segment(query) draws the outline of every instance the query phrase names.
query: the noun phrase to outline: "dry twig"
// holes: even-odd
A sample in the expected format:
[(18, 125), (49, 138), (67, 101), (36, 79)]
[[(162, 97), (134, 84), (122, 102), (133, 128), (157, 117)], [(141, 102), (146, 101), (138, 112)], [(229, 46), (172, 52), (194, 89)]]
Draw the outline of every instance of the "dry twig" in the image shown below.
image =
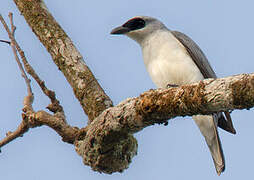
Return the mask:
[[(64, 112), (62, 107), (57, 99), (56, 100), (55, 92), (50, 90), (46, 87), (44, 82), (40, 78), (28, 62), (22, 50), (16, 41), (14, 36), (16, 28), (13, 22), (13, 14), (9, 13), (10, 22), (11, 26), (11, 31), (3, 18), (0, 13), (0, 20), (8, 34), (11, 41), (10, 45), (11, 45), (14, 55), (22, 76), (25, 80), (27, 88), (28, 95), (24, 98), (24, 105), (22, 117), (22, 121), (18, 127), (14, 132), (8, 132), (5, 138), (0, 141), (0, 148), (18, 137), (20, 137), (31, 128), (37, 127), (42, 125), (46, 125), (52, 128), (62, 137), (65, 142), (73, 143), (75, 139), (78, 129), (70, 126), (66, 123)], [(51, 111), (55, 113), (55, 115), (51, 115), (43, 111), (35, 112), (32, 107), (33, 100), (33, 96), (32, 89), (30, 84), (30, 80), (25, 72), (28, 72), (36, 81), (39, 85), (46, 96), (48, 96), (51, 101), (51, 104), (47, 108)], [(25, 71), (20, 61), (18, 56), (17, 51), (21, 57), (23, 63), (25, 67)]]

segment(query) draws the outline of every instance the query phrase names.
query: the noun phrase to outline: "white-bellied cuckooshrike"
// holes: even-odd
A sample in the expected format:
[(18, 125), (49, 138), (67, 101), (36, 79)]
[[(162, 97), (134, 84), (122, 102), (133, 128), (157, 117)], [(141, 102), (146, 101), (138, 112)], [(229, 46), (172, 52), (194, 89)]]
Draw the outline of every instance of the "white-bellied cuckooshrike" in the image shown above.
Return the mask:
[[(111, 34), (124, 34), (137, 42), (141, 47), (145, 66), (150, 75), (153, 82), (160, 88), (166, 88), (166, 87), (183, 85), (197, 82), (206, 78), (217, 78), (207, 59), (204, 54), (195, 42), (183, 33), (169, 30), (164, 24), (155, 18), (144, 16), (138, 16), (129, 20), (121, 26), (118, 27), (112, 30)], [(218, 135), (217, 126), (231, 133), (236, 134), (235, 130), (233, 126), (229, 112), (220, 112), (213, 115), (198, 115), (192, 116), (204, 137), (209, 148), (212, 156), (217, 173), (219, 175), (224, 171), (225, 167), (224, 157), (220, 140)]]

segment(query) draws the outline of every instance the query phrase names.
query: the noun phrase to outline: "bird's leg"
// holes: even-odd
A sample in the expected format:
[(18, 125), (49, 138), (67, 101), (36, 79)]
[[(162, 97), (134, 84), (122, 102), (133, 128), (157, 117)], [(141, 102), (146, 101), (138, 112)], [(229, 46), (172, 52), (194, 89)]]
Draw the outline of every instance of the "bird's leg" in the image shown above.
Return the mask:
[(166, 88), (167, 87), (168, 88), (179, 87), (179, 85), (175, 84), (167, 84)]

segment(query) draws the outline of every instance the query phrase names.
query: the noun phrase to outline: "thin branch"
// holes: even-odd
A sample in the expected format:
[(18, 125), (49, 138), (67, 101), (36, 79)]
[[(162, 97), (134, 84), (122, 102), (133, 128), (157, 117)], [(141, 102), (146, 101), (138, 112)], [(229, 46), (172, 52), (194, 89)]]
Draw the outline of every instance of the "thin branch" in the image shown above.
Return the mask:
[[(16, 28), (13, 24), (13, 17), (11, 12), (9, 15), (9, 16), (11, 24), (11, 32), (9, 29), (5, 21), (1, 15), (0, 13), (0, 20), (7, 32), (11, 41), (10, 45), (11, 45), (14, 56), (20, 70), (22, 76), (25, 80), (27, 88), (27, 92), (28, 94), (24, 99), (24, 111), (33, 111), (32, 105), (33, 101), (33, 95), (30, 83), (30, 79), (28, 78), (24, 69), (19, 59), (15, 45), (15, 41), (14, 36)], [(5, 138), (0, 141), (0, 147), (4, 146), (5, 145), (18, 137), (24, 136), (22, 135), (29, 130), (29, 126), (27, 122), (23, 118), (22, 121), (18, 127), (14, 132), (9, 132), (7, 133)]]
[(14, 132), (9, 132), (7, 133), (5, 138), (0, 141), (0, 148), (12, 141), (17, 138), (22, 136), (23, 134), (29, 130), (28, 124), (24, 121), (22, 121), (18, 127)]
[[(22, 73), (22, 76), (25, 78), (28, 89), (28, 95), (32, 93), (32, 91), (30, 85), (30, 80), (28, 79), (23, 67), (18, 58), (16, 50), (17, 49), (19, 53), (23, 63), (26, 71), (34, 78), (42, 90), (45, 95), (51, 100), (51, 103), (47, 108), (51, 111), (55, 113), (58, 112), (63, 111), (63, 109), (56, 97), (55, 92), (48, 89), (45, 85), (44, 80), (43, 82), (40, 78), (29, 63), (28, 62), (25, 56), (24, 52), (20, 47), (16, 41), (14, 37), (14, 33), (16, 28), (13, 23), (13, 17), (12, 13), (9, 13), (10, 20), (11, 24), (12, 32), (11, 32), (6, 23), (1, 15), (0, 16), (0, 20), (4, 26), (8, 34), (10, 39), (11, 39), (11, 43), (15, 57), (15, 58)], [(14, 51), (15, 49), (15, 53)]]
[[(53, 91), (47, 89), (44, 83), (35, 72), (26, 59), (24, 53), (16, 41), (14, 35), (16, 28), (13, 22), (13, 16), (10, 12), (9, 15), (11, 26), (11, 32), (7, 24), (3, 18), (0, 13), (0, 20), (7, 32), (11, 41), (11, 45), (16, 61), (21, 72), (22, 76), (25, 80), (27, 87), (27, 91), (28, 95), (24, 99), (23, 103), (24, 105), (22, 117), (22, 121), (18, 127), (14, 132), (8, 132), (5, 138), (0, 141), (0, 148), (15, 139), (22, 136), (26, 132), (31, 128), (37, 127), (42, 125), (46, 125), (52, 128), (62, 137), (64, 142), (73, 143), (76, 136), (76, 132), (79, 129), (69, 126), (66, 122), (65, 117), (62, 106), (60, 105), (58, 100), (57, 100)], [(55, 115), (51, 115), (43, 111), (35, 112), (32, 107), (33, 99), (33, 95), (31, 87), (30, 82), (22, 65), (20, 61), (17, 52), (17, 48), (20, 55), (25, 66), (26, 71), (33, 77), (40, 86), (46, 96), (47, 95), (49, 97), (52, 103), (48, 108), (55, 113)]]
[(2, 42), (6, 43), (10, 45), (12, 43), (10, 41), (2, 40), (0, 40), (0, 42)]
[(70, 126), (66, 123), (65, 118), (61, 113), (57, 113), (54, 115), (52, 115), (44, 111), (32, 112), (30, 110), (30, 112), (22, 114), (22, 121), (18, 127), (14, 132), (9, 132), (7, 133), (5, 138), (0, 141), (0, 148), (17, 138), (22, 136), (31, 128), (39, 127), (43, 125), (45, 125), (53, 129), (61, 136), (63, 141), (68, 143), (73, 144), (79, 132), (79, 128)]
[(15, 41), (14, 37), (15, 29), (16, 29), (14, 25), (12, 23), (13, 23), (12, 14), (10, 13), (9, 15), (10, 19), (12, 26), (11, 24), (12, 30), (11, 32), (10, 30), (6, 23), (1, 14), (0, 15), (0, 20), (8, 34), (9, 37), (11, 41), (11, 45), (15, 58), (16, 61), (21, 72), (22, 77), (24, 78), (27, 86), (28, 96), (32, 96), (32, 90), (30, 84), (30, 80), (27, 76), (21, 63), (20, 62), (19, 57), (18, 59), (17, 51), (15, 47)]
[(10, 20), (11, 28), (12, 36), (15, 37), (16, 26), (14, 26), (13, 19), (13, 13), (10, 12), (8, 15), (8, 16)]

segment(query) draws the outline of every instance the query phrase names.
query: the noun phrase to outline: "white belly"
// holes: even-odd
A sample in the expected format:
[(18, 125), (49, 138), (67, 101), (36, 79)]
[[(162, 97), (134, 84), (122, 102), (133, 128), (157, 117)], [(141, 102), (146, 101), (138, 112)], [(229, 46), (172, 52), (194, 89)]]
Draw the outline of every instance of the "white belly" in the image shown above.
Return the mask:
[(165, 87), (169, 84), (181, 85), (186, 84), (193, 83), (198, 81), (204, 79), (204, 78), (200, 71), (187, 52), (183, 46), (180, 42), (176, 40), (174, 36), (170, 34), (166, 34), (161, 40), (157, 41), (159, 39), (151, 39), (152, 43), (153, 42), (151, 46), (146, 46), (146, 49), (143, 48), (143, 54), (144, 60), (147, 70), (150, 74), (151, 78), (157, 87)]
[(171, 61), (167, 58), (163, 59), (157, 59), (148, 64), (147, 69), (151, 77), (151, 78), (158, 88), (159, 87), (165, 87), (169, 84), (181, 85), (186, 84), (193, 83), (198, 81), (204, 79), (202, 75), (195, 64), (194, 64), (190, 58), (186, 59), (178, 59), (178, 61)]

